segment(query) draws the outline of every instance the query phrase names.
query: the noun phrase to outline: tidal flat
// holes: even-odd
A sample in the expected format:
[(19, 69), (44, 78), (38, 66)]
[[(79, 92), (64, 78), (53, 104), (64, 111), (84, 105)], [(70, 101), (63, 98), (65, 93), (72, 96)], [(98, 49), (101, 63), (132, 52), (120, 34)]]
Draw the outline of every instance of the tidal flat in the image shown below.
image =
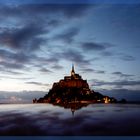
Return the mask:
[(53, 104), (0, 104), (0, 135), (3, 136), (140, 136), (140, 104), (91, 104), (87, 106), (77, 110), (66, 109), (62, 107), (51, 105)]

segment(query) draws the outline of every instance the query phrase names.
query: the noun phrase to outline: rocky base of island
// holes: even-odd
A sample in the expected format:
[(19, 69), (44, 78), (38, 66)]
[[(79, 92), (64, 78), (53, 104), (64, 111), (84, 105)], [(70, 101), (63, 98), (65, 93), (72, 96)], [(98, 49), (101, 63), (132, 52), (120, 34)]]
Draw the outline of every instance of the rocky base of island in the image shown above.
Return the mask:
[(74, 103), (72, 102), (77, 103), (75, 102), (80, 103), (116, 103), (118, 102), (115, 98), (107, 96), (105, 96), (98, 92), (93, 91), (93, 90), (89, 92), (85, 92), (83, 89), (77, 88), (60, 88), (56, 89), (53, 88), (49, 91), (50, 92), (43, 97), (38, 99), (39, 100), (35, 99), (34, 98), (33, 103), (45, 103), (60, 104), (65, 105), (63, 104)]

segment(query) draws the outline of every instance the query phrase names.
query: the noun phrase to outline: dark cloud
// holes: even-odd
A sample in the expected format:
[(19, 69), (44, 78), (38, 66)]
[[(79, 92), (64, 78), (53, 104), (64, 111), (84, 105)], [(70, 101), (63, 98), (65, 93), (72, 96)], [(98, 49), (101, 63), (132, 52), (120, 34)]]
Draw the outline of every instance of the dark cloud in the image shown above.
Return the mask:
[[(62, 69), (58, 65), (59, 60), (56, 56), (47, 54), (45, 57), (40, 57), (37, 51), (41, 51), (42, 46), (48, 46), (48, 34), (53, 31), (57, 28), (63, 26), (64, 23), (71, 18), (78, 18), (83, 15), (89, 9), (90, 5), (85, 5), (87, 4), (82, 5), (78, 4), (65, 5), (65, 4), (61, 5), (57, 4), (27, 4), (23, 5), (0, 5), (0, 17), (1, 21), (0, 28), (0, 48), (2, 48), (0, 51), (0, 58), (2, 59), (0, 69), (4, 71), (4, 69), (24, 69), (27, 65), (39, 67), (42, 65), (51, 64), (49, 65), (54, 66), (54, 70), (56, 68)], [(79, 33), (79, 29), (75, 27), (68, 29), (61, 33), (56, 35), (55, 38), (61, 40), (65, 42), (70, 43), (74, 40), (75, 36)], [(79, 61), (86, 63), (87, 61), (82, 58), (82, 54), (73, 54), (73, 59)], [(64, 52), (61, 56), (61, 59), (65, 57)], [(72, 60), (72, 57), (69, 56), (69, 60)]]
[(57, 1), (59, 0), (38, 0), (40, 1), (36, 0), (26, 0), (22, 1), (16, 0), (9, 1), (11, 0), (1, 0), (0, 3), (3, 4), (9, 4), (9, 2), (12, 2), (10, 4), (15, 4), (19, 5), (20, 4), (86, 4), (87, 3), (92, 4), (92, 1), (91, 0), (87, 0), (85, 3), (85, 0), (75, 0), (77, 1), (73, 0), (69, 1), (63, 0)]
[(3, 61), (5, 61), (11, 63), (13, 62), (14, 63), (23, 65), (24, 64), (28, 62), (29, 63), (31, 59), (33, 59), (37, 57), (33, 54), (27, 54), (27, 53), (23, 51), (24, 52), (12, 52), (4, 50), (0, 50), (0, 54), (3, 54), (1, 56)]
[(121, 77), (125, 77), (126, 78), (134, 76), (135, 75), (125, 74), (121, 72), (116, 71), (118, 72), (114, 72), (111, 74)]
[(39, 35), (41, 35), (47, 32), (45, 29), (45, 28), (40, 27), (37, 25), (32, 24), (30, 25), (25, 25), (25, 26), (20, 28), (8, 29), (0, 33), (0, 43), (4, 46), (14, 49), (22, 51), (30, 52), (30, 53), (35, 50), (39, 49), (40, 45), (45, 42), (45, 39), (39, 37)]
[(72, 49), (67, 49), (67, 50), (59, 54), (58, 53), (59, 58), (63, 59), (64, 60), (70, 61), (74, 63), (77, 63), (77, 65), (82, 65), (86, 66), (90, 64), (90, 60), (86, 59), (84, 55), (80, 52), (76, 50)]
[[(58, 26), (62, 26), (62, 21), (61, 17), (66, 17), (70, 18), (77, 17), (78, 15), (78, 19), (80, 15), (83, 16), (83, 12), (84, 12), (91, 6), (86, 4), (82, 5), (76, 4), (67, 5), (63, 4), (64, 5), (54, 4), (40, 4), (38, 5), (34, 4), (31, 4), (27, 5), (15, 5), (17, 6), (11, 5), (5, 5), (0, 6), (0, 17), (5, 17), (3, 18), (5, 19), (1, 20), (4, 24), (7, 23), (12, 23), (14, 24), (3, 26), (1, 27), (0, 36), (0, 43), (2, 46), (6, 46), (15, 49), (30, 52), (30, 53), (35, 50), (39, 49), (41, 45), (47, 42), (47, 38), (45, 37), (44, 39), (43, 35), (48, 33), (51, 29), (51, 31)], [(80, 31), (76, 28), (71, 28), (65, 32), (56, 36), (57, 39), (62, 39), (67, 42), (72, 42), (74, 38), (74, 36)], [(58, 16), (61, 12), (62, 16)], [(63, 22), (67, 19), (63, 18)]]
[(91, 51), (92, 50), (97, 51), (106, 49), (104, 48), (106, 47), (102, 45), (97, 43), (89, 42), (84, 43), (82, 44), (82, 48), (85, 50)]
[(113, 56), (114, 54), (114, 53), (107, 51), (103, 51), (105, 52), (101, 52), (101, 55), (105, 57), (108, 56)]
[[(35, 62), (39, 62), (43, 64), (50, 63), (57, 64), (58, 60), (57, 58), (50, 56), (46, 56), (46, 58), (41, 57), (33, 56), (34, 52), (40, 50), (41, 46), (43, 45), (47, 45), (48, 40), (46, 36), (50, 31), (54, 30), (58, 26), (62, 26), (61, 23), (62, 23), (60, 18), (57, 17), (63, 17), (74, 18), (78, 16), (83, 16), (83, 12), (84, 12), (88, 9), (89, 5), (61, 5), (57, 4), (53, 5), (49, 4), (40, 4), (38, 5), (31, 4), (27, 5), (1, 5), (0, 8), (0, 15), (1, 21), (6, 25), (0, 27), (0, 46), (4, 50), (0, 50), (1, 58), (2, 56), (4, 61), (0, 62), (2, 66), (6, 68), (16, 69), (20, 69), (25, 67), (25, 65), (30, 63), (33, 57)], [(60, 38), (67, 42), (72, 42), (79, 31), (77, 28), (71, 28), (64, 32), (66, 33), (59, 34), (56, 38), (60, 39)], [(7, 48), (12, 50), (12, 52), (9, 52), (6, 50)], [(58, 14), (62, 14), (64, 16), (57, 16)], [(10, 23), (14, 23), (9, 25), (7, 25), (7, 24)], [(34, 64), (34, 62), (31, 63)]]
[(85, 42), (83, 43), (82, 43), (80, 47), (85, 51), (103, 51), (108, 48), (112, 46), (114, 46), (108, 43), (104, 43), (90, 42)]
[(79, 33), (79, 29), (75, 27), (71, 28), (70, 28), (64, 31), (63, 32), (63, 33), (55, 35), (53, 39), (56, 40), (61, 40), (67, 43), (72, 43), (74, 40), (75, 36)]
[[(114, 82), (111, 84), (122, 85), (122, 86), (135, 86), (135, 85), (140, 85), (140, 81), (128, 81), (126, 80), (126, 81), (118, 81), (118, 82)], [(111, 83), (111, 82), (110, 82)]]
[(25, 64), (26, 63), (27, 64), (28, 62), (28, 64), (37, 57), (36, 55), (32, 54), (22, 51), (23, 52), (18, 52), (13, 55), (11, 55), (10, 59), (16, 62), (17, 63), (21, 64)]
[(9, 51), (2, 49), (0, 49), (0, 59), (1, 61), (0, 62), (6, 61), (10, 61), (11, 57), (12, 56), (16, 54)]
[(110, 82), (102, 81), (95, 79), (93, 81), (92, 79), (93, 86), (100, 86), (107, 85), (119, 87), (126, 86), (133, 86), (131, 87), (136, 86), (140, 85), (140, 81), (138, 80), (126, 80), (114, 81)]
[(128, 55), (124, 55), (119, 58), (125, 61), (134, 61), (135, 59), (135, 57)]
[(18, 63), (4, 62), (0, 62), (0, 65), (6, 68), (13, 69), (24, 69), (26, 67), (23, 65)]
[(35, 64), (34, 65), (35, 67), (39, 67), (39, 68), (45, 65), (56, 65), (59, 61), (61, 59), (57, 59), (60, 58), (58, 56), (54, 54), (55, 52), (50, 55), (48, 55), (45, 57), (36, 56), (35, 60), (34, 58)]
[(105, 74), (105, 71), (101, 70), (96, 70), (96, 73), (103, 74)]
[(49, 84), (45, 84), (40, 82), (25, 82), (26, 84), (30, 84), (40, 86), (51, 86)]
[[(44, 57), (40, 57), (34, 54), (27, 53), (26, 51), (15, 52), (2, 49), (0, 49), (0, 60), (1, 58), (0, 65), (0, 71), (3, 73), (16, 74), (20, 74), (18, 73), (22, 74), (23, 73), (17, 71), (20, 70), (28, 70), (26, 69), (30, 70), (33, 67), (41, 68), (44, 65), (57, 65), (57, 64), (59, 60), (59, 59), (53, 56), (49, 55)], [(42, 69), (39, 70), (42, 72), (50, 72), (52, 71), (47, 71), (47, 68), (46, 70), (42, 68)]]
[(83, 15), (88, 8), (89, 10), (90, 5), (84, 4), (69, 4), (71, 5), (63, 4), (25, 4), (23, 5), (14, 5), (4, 5), (0, 7), (0, 16), (3, 17), (3, 16), (10, 17), (8, 16), (19, 17), (19, 16), (26, 17), (26, 16), (29, 17), (31, 15), (36, 15), (36, 17), (40, 16), (41, 15), (52, 15), (58, 13), (56, 14), (61, 14), (68, 18), (74, 18), (78, 17), (79, 19), (79, 16), (83, 16)]
[(40, 83), (42, 82), (26, 82), (26, 84), (28, 84), (39, 85), (39, 86), (44, 84)]
[(52, 71), (46, 68), (41, 68), (39, 71), (43, 73), (52, 73)]
[(120, 72), (114, 72), (111, 74), (118, 75), (122, 75), (122, 73)]
[(17, 69), (24, 69), (28, 68), (26, 66), (26, 64), (30, 64), (31, 60), (34, 60), (35, 57), (36, 59), (35, 55), (31, 54), (27, 54), (27, 53), (23, 51), (24, 52), (14, 52), (2, 49), (0, 49), (0, 60), (1, 58), (0, 65), (0, 70), (7, 71), (7, 72), (10, 70), (15, 69), (19, 70)]
[(77, 5), (73, 4), (69, 5), (65, 4), (61, 5), (62, 4), (41, 4), (37, 5), (35, 4), (31, 4), (29, 5), (24, 5), (20, 8), (23, 10), (21, 11), (26, 10), (28, 13), (33, 14), (35, 13), (39, 15), (42, 14), (51, 14), (55, 13), (55, 14), (57, 13), (62, 14), (66, 17), (71, 18), (80, 17), (78, 16), (83, 16), (84, 12), (91, 6), (89, 5), (83, 4), (85, 5), (79, 4), (75, 4)]
[(85, 66), (83, 67), (90, 65), (90, 61), (92, 60), (88, 59), (87, 59), (85, 55), (79, 51), (73, 48), (74, 49), (64, 49), (63, 51), (63, 46), (61, 49), (60, 47), (60, 52), (54, 51), (50, 54), (44, 57), (39, 57), (39, 56), (35, 58), (34, 57), (35, 64), (33, 66), (38, 68), (42, 68), (42, 66), (49, 66), (47, 67), (51, 68), (55, 70), (57, 69), (61, 69), (64, 68), (60, 65), (58, 64), (62, 61), (60, 60), (66, 61), (70, 61), (72, 64), (72, 62), (80, 66)]
[[(111, 57), (115, 59), (118, 58), (116, 59), (120, 59), (124, 61), (134, 61), (135, 59), (135, 57), (130, 55), (125, 54), (123, 53), (111, 52), (107, 50), (107, 48), (106, 46), (106, 50), (102, 50), (100, 53), (101, 56), (107, 57)], [(113, 46), (113, 45), (112, 44), (112, 46)]]
[(52, 27), (55, 27), (61, 24), (62, 22), (59, 20), (53, 19), (49, 21), (48, 20), (48, 25)]
[(85, 73), (93, 73), (104, 74), (106, 72), (102, 70), (97, 70), (90, 68), (84, 68), (80, 70)]
[(63, 69), (63, 66), (56, 64), (57, 65), (52, 65), (54, 66), (50, 67), (56, 70), (60, 70)]
[(90, 73), (91, 71), (91, 73), (95, 71), (94, 69), (90, 68), (84, 68), (80, 70), (83, 72)]
[[(22, 77), (8, 76), (0, 76), (2, 79), (10, 79), (23, 80), (30, 80), (35, 78), (32, 77)], [(12, 72), (8, 72), (8, 75), (10, 73), (18, 75), (20, 74), (18, 72), (10, 71)]]
[(25, 73), (21, 72), (20, 72), (12, 70), (5, 69), (1, 67), (0, 68), (1, 73), (8, 74), (19, 75), (23, 75)]

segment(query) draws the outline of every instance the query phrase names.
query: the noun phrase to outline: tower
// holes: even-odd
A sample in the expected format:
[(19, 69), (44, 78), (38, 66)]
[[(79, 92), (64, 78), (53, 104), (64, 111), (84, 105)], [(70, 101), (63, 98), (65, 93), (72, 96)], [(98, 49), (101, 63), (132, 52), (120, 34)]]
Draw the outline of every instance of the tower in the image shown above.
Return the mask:
[(72, 65), (71, 76), (74, 76), (75, 74), (74, 67), (73, 63)]

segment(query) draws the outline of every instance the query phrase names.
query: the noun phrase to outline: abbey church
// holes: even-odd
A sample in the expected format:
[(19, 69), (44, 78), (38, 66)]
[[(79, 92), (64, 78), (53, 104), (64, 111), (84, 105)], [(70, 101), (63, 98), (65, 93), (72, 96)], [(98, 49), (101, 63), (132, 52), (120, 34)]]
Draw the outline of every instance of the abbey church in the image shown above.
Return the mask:
[(55, 83), (53, 84), (53, 88), (57, 87), (64, 88), (79, 88), (86, 92), (88, 94), (91, 92), (89, 88), (89, 86), (87, 82), (87, 80), (83, 80), (81, 76), (80, 75), (75, 73), (74, 66), (73, 64), (72, 66), (71, 75), (69, 76), (65, 76), (63, 80), (61, 80), (57, 83)]

